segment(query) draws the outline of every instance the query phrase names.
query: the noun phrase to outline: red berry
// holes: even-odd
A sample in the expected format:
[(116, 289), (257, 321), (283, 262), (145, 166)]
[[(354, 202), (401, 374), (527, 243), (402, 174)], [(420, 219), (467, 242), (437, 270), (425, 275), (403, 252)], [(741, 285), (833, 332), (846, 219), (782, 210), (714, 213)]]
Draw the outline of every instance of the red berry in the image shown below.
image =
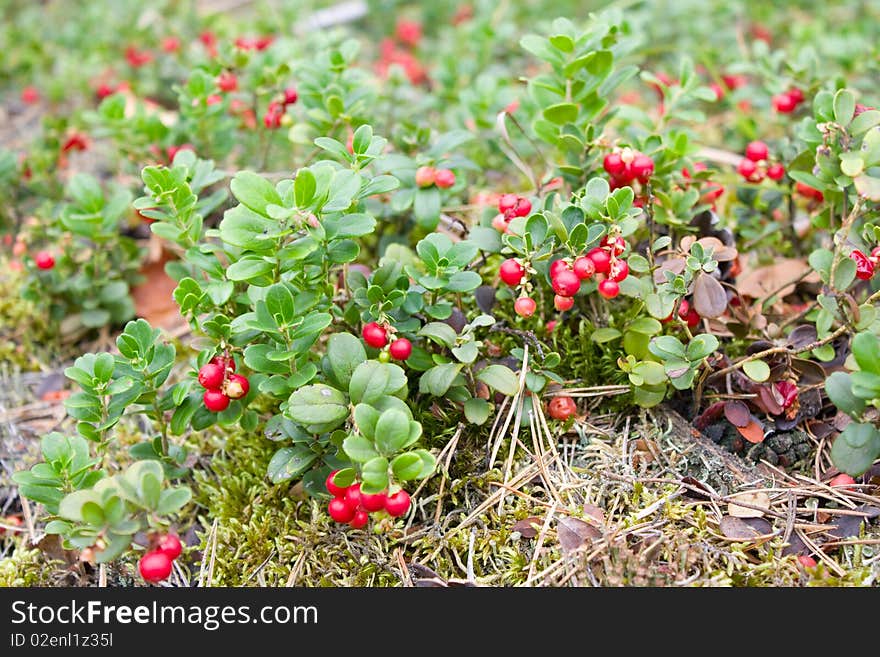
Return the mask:
[(523, 197), (519, 197), (512, 211), (515, 216), (520, 217), (524, 217), (528, 216), (531, 212), (532, 207), (531, 202), (527, 199)]
[(366, 511), (362, 509), (356, 510), (352, 519), (348, 525), (355, 529), (360, 529), (364, 527), (368, 524), (369, 519), (369, 515)]
[(342, 487), (335, 484), (333, 480), (335, 476), (340, 470), (333, 470), (328, 476), (325, 481), (325, 486), (329, 493), (335, 497), (344, 497), (349, 487)]
[(55, 264), (55, 260), (51, 253), (44, 251), (40, 251), (35, 255), (34, 260), (36, 265), (39, 269), (46, 270), (54, 268)]
[(438, 169), (435, 173), (435, 183), (438, 188), (450, 188), (455, 184), (456, 178), (455, 173), (448, 169)]
[(808, 555), (801, 555), (797, 557), (798, 562), (805, 568), (816, 568), (817, 564), (816, 560), (812, 557)]
[(247, 395), (249, 391), (249, 382), (247, 378), (238, 374), (231, 374), (226, 385), (226, 395), (232, 399), (238, 399)]
[(574, 261), (572, 269), (576, 276), (581, 280), (586, 280), (592, 277), (596, 270), (595, 265), (592, 259), (586, 256), (579, 256)]
[(623, 161), (619, 153), (613, 152), (605, 155), (603, 162), (603, 168), (608, 174), (616, 178), (622, 176), (626, 169), (626, 165)]
[(557, 294), (554, 298), (554, 305), (557, 311), (563, 312), (569, 310), (574, 304), (574, 299), (571, 297), (562, 296)]
[(566, 297), (571, 297), (578, 293), (580, 286), (580, 278), (571, 270), (566, 269), (557, 273), (555, 277), (551, 280), (552, 287), (556, 294)]
[(509, 193), (501, 196), (499, 200), (498, 205), (499, 212), (503, 213), (513, 209), (516, 205), (519, 198), (516, 194)]
[(388, 340), (386, 330), (376, 322), (370, 322), (365, 324), (362, 330), (362, 336), (367, 345), (376, 348), (382, 348), (387, 344)]
[(783, 165), (778, 163), (774, 163), (768, 167), (767, 171), (767, 175), (771, 180), (778, 181), (783, 179), (785, 175), (785, 169)]
[(611, 299), (619, 295), (619, 284), (615, 281), (611, 279), (607, 279), (600, 282), (598, 286), (598, 291), (600, 295), (607, 299)]
[(417, 186), (422, 188), (434, 185), (435, 181), (436, 173), (434, 168), (429, 166), (422, 166), (417, 169), (415, 175), (415, 181)]
[(234, 359), (230, 356), (220, 355), (216, 355), (208, 362), (221, 366), (225, 370), (235, 372), (236, 368), (236, 364)]
[(22, 89), (21, 95), (21, 99), (23, 103), (30, 104), (34, 104), (40, 100), (40, 96), (39, 92), (35, 87), (31, 86), (27, 86)]
[(296, 87), (289, 87), (284, 90), (284, 104), (288, 105), (296, 103), (298, 99), (298, 93)]
[(360, 491), (361, 483), (354, 483), (347, 489), (343, 498), (345, 502), (351, 509), (356, 511), (361, 505), (361, 493)]
[(638, 179), (641, 183), (646, 183), (654, 171), (654, 162), (649, 156), (642, 154), (637, 154), (631, 163), (629, 169), (633, 177)]
[(209, 390), (219, 390), (223, 384), (225, 376), (225, 370), (223, 366), (219, 364), (209, 362), (201, 367), (198, 372), (198, 381), (203, 387)]
[(216, 81), (217, 87), (224, 92), (231, 92), (237, 90), (238, 86), (237, 76), (230, 71), (223, 71), (218, 77)]
[[(841, 473), (832, 478), (828, 483), (829, 486), (834, 487), (851, 487), (856, 483), (853, 477), (845, 473)], [(854, 490), (851, 488), (846, 488), (849, 490)]]
[(146, 581), (150, 583), (155, 583), (165, 580), (170, 576), (172, 569), (172, 560), (168, 555), (161, 551), (152, 551), (145, 554), (140, 560), (138, 566), (141, 577)]
[(715, 93), (716, 102), (720, 102), (725, 96), (725, 92), (723, 87), (717, 83), (714, 82), (709, 85), (710, 89)]
[(520, 284), (526, 273), (524, 267), (516, 260), (511, 258), (504, 261), (499, 268), (499, 277), (504, 283), (510, 286), (515, 286)]
[(610, 279), (619, 283), (628, 277), (629, 271), (628, 262), (621, 260), (614, 260), (610, 266), (608, 275)]
[(606, 274), (609, 272), (611, 260), (610, 256), (606, 250), (597, 247), (587, 253), (587, 257), (593, 261), (596, 272)]
[(548, 322), (547, 321), (546, 328), (545, 326), (547, 333), (552, 333), (555, 329), (557, 325), (557, 321), (556, 320), (552, 320)]
[(213, 412), (220, 412), (228, 408), (230, 402), (230, 398), (222, 392), (218, 390), (209, 389), (204, 392), (203, 398), (204, 404), (207, 409)]
[(549, 268), (549, 272), (551, 279), (555, 278), (561, 271), (569, 270), (573, 267), (569, 263), (562, 259), (552, 262)]
[(802, 90), (796, 87), (792, 87), (786, 92), (795, 104), (799, 104), (806, 100)]
[(530, 317), (536, 312), (536, 302), (529, 297), (520, 297), (515, 302), (514, 309), (517, 314), (523, 317)]
[(767, 159), (769, 155), (769, 150), (767, 144), (762, 141), (752, 141), (747, 146), (745, 152), (745, 157), (754, 162), (758, 162)]
[(802, 182), (796, 182), (796, 191), (803, 196), (816, 200), (820, 202), (824, 200), (824, 196), (822, 192)]
[(410, 495), (404, 490), (402, 489), (391, 495), (387, 496), (385, 504), (385, 510), (393, 517), (399, 517), (405, 514), (408, 510), (410, 506)]
[(688, 314), (689, 314), (690, 310), (690, 305), (687, 299), (682, 299), (679, 307), (678, 314), (680, 318), (685, 319)]
[(171, 560), (175, 560), (182, 554), (182, 545), (177, 535), (171, 534), (167, 534), (160, 539), (157, 549), (161, 552), (165, 553)]
[(351, 507), (341, 498), (336, 497), (328, 503), (328, 513), (332, 519), (338, 523), (349, 523), (354, 517), (356, 509)]
[(627, 244), (626, 240), (620, 236), (612, 237), (611, 235), (607, 235), (601, 242), (601, 246), (607, 248), (613, 255), (618, 256), (622, 254), (625, 251)]
[(573, 399), (569, 396), (564, 395), (555, 397), (548, 403), (548, 411), (550, 416), (554, 419), (564, 421), (577, 413), (577, 408)]
[(683, 318), (689, 328), (694, 328), (698, 326), (701, 321), (701, 317), (694, 308), (690, 307), (686, 314)]
[(785, 114), (791, 113), (796, 109), (797, 101), (788, 93), (781, 93), (773, 96), (771, 101), (774, 108), (777, 112)]
[(161, 45), (162, 50), (167, 53), (172, 53), (178, 51), (180, 48), (180, 39), (174, 36), (169, 36), (171, 37), (166, 37), (162, 40)]
[(850, 258), (855, 261), (857, 269), (856, 276), (861, 280), (870, 280), (874, 275), (874, 265), (866, 255), (861, 251), (855, 248), (850, 254)]
[(369, 494), (361, 493), (360, 499), (361, 501), (361, 505), (366, 511), (371, 512), (379, 511), (385, 508), (386, 500), (387, 497), (385, 492), (374, 494)]
[(410, 356), (412, 352), (412, 343), (406, 338), (399, 338), (390, 343), (389, 349), (389, 353), (392, 358), (402, 361), (406, 361)]
[(509, 218), (507, 218), (505, 214), (500, 214), (500, 213), (494, 217), (492, 223), (492, 227), (496, 229), (499, 232), (504, 233), (508, 233), (509, 223)]
[(743, 158), (740, 162), (737, 168), (738, 173), (746, 180), (750, 181), (753, 180), (757, 173), (757, 165), (751, 160), (747, 158)]

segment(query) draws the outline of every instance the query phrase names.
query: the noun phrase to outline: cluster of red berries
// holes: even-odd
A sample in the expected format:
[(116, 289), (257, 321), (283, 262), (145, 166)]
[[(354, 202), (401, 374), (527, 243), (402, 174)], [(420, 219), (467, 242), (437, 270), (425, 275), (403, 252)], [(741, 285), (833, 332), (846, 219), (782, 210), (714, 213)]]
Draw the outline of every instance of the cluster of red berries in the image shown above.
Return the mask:
[(785, 168), (780, 162), (769, 163), (769, 149), (766, 143), (757, 140), (749, 143), (746, 148), (744, 157), (740, 162), (737, 168), (738, 173), (747, 181), (756, 183), (760, 182), (766, 177), (779, 182), (785, 175)]
[(295, 103), (298, 99), (298, 93), (295, 87), (289, 87), (284, 90), (281, 98), (271, 101), (263, 118), (263, 122), (266, 128), (271, 129), (277, 129), (282, 125), (287, 106)]
[(510, 222), (517, 217), (526, 217), (531, 213), (532, 207), (531, 202), (526, 198), (512, 193), (502, 194), (498, 201), (498, 207), (499, 213), (493, 220), (492, 224), (494, 228), (500, 232), (505, 233), (509, 231)]
[(34, 261), (37, 267), (42, 270), (49, 270), (55, 267), (55, 260), (51, 253), (47, 251), (38, 251), (34, 257)]
[(575, 402), (570, 396), (564, 395), (560, 395), (555, 397), (548, 403), (548, 414), (554, 419), (564, 421), (577, 414), (577, 408)]
[(603, 161), (603, 168), (609, 175), (612, 189), (626, 186), (636, 181), (642, 184), (646, 184), (654, 172), (654, 162), (652, 158), (636, 150), (628, 148), (617, 149), (606, 155)]
[(239, 374), (235, 374), (236, 365), (233, 357), (217, 355), (210, 362), (202, 366), (198, 372), (198, 381), (205, 389), (203, 400), (205, 407), (212, 412), (220, 412), (228, 408), (231, 400), (241, 398), (249, 393), (249, 382), (247, 378)]
[(771, 100), (773, 108), (778, 112), (784, 114), (788, 114), (794, 112), (797, 108), (805, 99), (803, 92), (796, 87), (792, 87), (787, 91), (773, 96)]
[(326, 488), (333, 498), (328, 504), (328, 513), (333, 520), (338, 523), (346, 523), (354, 529), (363, 528), (368, 523), (369, 513), (385, 511), (392, 517), (400, 517), (408, 511), (410, 506), (410, 496), (405, 490), (401, 489), (390, 495), (385, 492), (370, 495), (362, 492), (360, 483), (354, 483), (346, 487), (337, 486), (333, 480), (338, 471), (334, 471), (326, 478)]
[(156, 583), (166, 579), (171, 575), (173, 561), (177, 559), (182, 553), (182, 545), (177, 535), (169, 534), (159, 538), (155, 548), (147, 552), (140, 560), (138, 564), (139, 571), (143, 579), (150, 583)]
[(450, 188), (456, 183), (456, 177), (454, 172), (449, 169), (443, 168), (436, 168), (428, 166), (422, 166), (417, 169), (415, 175), (415, 181), (417, 186), (421, 188), (426, 188), (435, 185), (439, 188)]
[[(694, 328), (698, 326), (702, 318), (692, 306), (687, 299), (682, 299), (678, 308), (678, 317), (685, 322), (689, 328)], [(671, 314), (660, 322), (667, 323), (671, 322), (673, 318), (673, 314)]]
[[(363, 326), (362, 332), (362, 336), (366, 344), (371, 347), (383, 350), (380, 355), (380, 360), (386, 361), (391, 358), (401, 361), (406, 361), (412, 353), (412, 343), (406, 338), (399, 338), (395, 339), (389, 343), (388, 330), (377, 322), (369, 322)], [(387, 345), (388, 349), (384, 350)]]
[(141, 50), (132, 45), (125, 48), (125, 59), (132, 68), (139, 68), (153, 61), (153, 56), (151, 52), (147, 50)]
[(880, 263), (880, 246), (876, 246), (871, 252), (870, 256), (865, 255), (861, 250), (855, 249), (850, 253), (850, 257), (856, 264), (856, 276), (861, 280), (870, 280), (874, 275)]

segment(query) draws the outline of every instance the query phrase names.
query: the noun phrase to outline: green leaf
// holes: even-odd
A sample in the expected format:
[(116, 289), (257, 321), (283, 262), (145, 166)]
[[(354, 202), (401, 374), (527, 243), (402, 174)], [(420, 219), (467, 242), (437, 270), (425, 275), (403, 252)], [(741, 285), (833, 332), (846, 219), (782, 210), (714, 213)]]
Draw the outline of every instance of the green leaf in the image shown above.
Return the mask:
[(844, 127), (848, 126), (853, 118), (855, 107), (855, 98), (852, 92), (846, 89), (839, 89), (834, 97), (833, 104), (834, 119), (837, 123)]
[(160, 495), (158, 504), (156, 510), (157, 514), (164, 515), (171, 514), (176, 512), (189, 502), (192, 496), (191, 490), (187, 487), (179, 487), (163, 490)]
[(418, 335), (426, 337), (440, 345), (446, 347), (451, 347), (455, 345), (457, 339), (457, 335), (454, 329), (444, 322), (430, 322), (424, 326), (419, 330)]
[(687, 359), (693, 363), (700, 361), (712, 354), (719, 347), (719, 341), (714, 335), (708, 334), (701, 334), (694, 337), (688, 345), (686, 351)]
[(337, 383), (344, 388), (348, 388), (353, 373), (359, 364), (366, 361), (366, 351), (360, 340), (348, 333), (337, 333), (330, 336), (327, 346), (327, 357), (330, 368)]
[(832, 282), (833, 287), (838, 291), (846, 291), (855, 279), (857, 268), (855, 261), (850, 258), (843, 258), (838, 264), (834, 274), (834, 279)]
[(419, 382), (419, 392), (423, 394), (429, 394), (436, 397), (440, 397), (446, 394), (455, 378), (463, 367), (461, 363), (449, 363), (435, 366), (423, 373)]
[(851, 377), (848, 373), (840, 372), (834, 372), (825, 380), (825, 389), (831, 402), (841, 411), (851, 416), (859, 416), (864, 410), (866, 402), (853, 394)]
[(880, 340), (874, 334), (867, 332), (862, 332), (853, 337), (852, 346), (853, 355), (860, 369), (869, 372), (880, 375)]
[(606, 343), (617, 339), (622, 336), (622, 332), (616, 329), (607, 327), (594, 330), (590, 337), (592, 341), (598, 344)]
[(831, 449), (831, 459), (835, 466), (842, 471), (853, 476), (858, 476), (868, 470), (880, 454), (880, 433), (873, 425), (853, 422), (849, 424), (835, 440)]
[(299, 389), (292, 394), (289, 399), (286, 413), (290, 418), (306, 427), (319, 425), (323, 427), (328, 426), (335, 428), (349, 416), (348, 401), (343, 393), (336, 389), (323, 384), (312, 384)]
[(308, 469), (318, 456), (309, 446), (300, 445), (293, 447), (284, 447), (275, 452), (267, 467), (267, 474), (271, 482), (275, 484), (299, 477)]
[(376, 423), (374, 440), (376, 446), (381, 454), (389, 456), (395, 453), (404, 447), (410, 435), (410, 419), (403, 413), (394, 409), (390, 409), (383, 412)]
[(845, 152), (840, 154), (841, 170), (845, 175), (854, 178), (858, 176), (864, 171), (865, 163), (859, 152)]
[(270, 182), (255, 173), (248, 171), (240, 171), (233, 178), (230, 184), (231, 191), (237, 200), (245, 206), (261, 215), (268, 216), (266, 209), (269, 204), (283, 205), (282, 199)]
[(419, 455), (412, 452), (406, 452), (393, 459), (391, 463), (391, 469), (396, 479), (400, 481), (407, 481), (415, 479), (420, 475), (423, 467), (422, 460)]
[(297, 172), (294, 184), (294, 197), (297, 208), (304, 209), (310, 206), (314, 198), (316, 190), (316, 180), (315, 176), (309, 168), (302, 168)]
[(378, 454), (372, 442), (363, 436), (355, 434), (347, 436), (343, 443), (343, 449), (348, 457), (353, 461), (364, 463), (376, 458)]
[(271, 274), (275, 268), (275, 263), (266, 259), (254, 256), (246, 256), (236, 262), (231, 264), (226, 270), (225, 274), (228, 281), (255, 281)]
[(543, 109), (543, 115), (545, 119), (557, 125), (562, 125), (568, 123), (574, 123), (578, 115), (578, 106), (572, 103), (559, 103)]
[(366, 462), (362, 468), (362, 481), (374, 490), (385, 490), (388, 486), (388, 470), (389, 464), (387, 459), (383, 457), (376, 457)]
[(746, 362), (743, 366), (744, 373), (753, 381), (760, 382), (766, 381), (770, 375), (770, 367), (762, 360), (752, 360)]
[(515, 373), (508, 367), (501, 365), (489, 365), (477, 373), (476, 379), (483, 382), (491, 388), (507, 396), (513, 396), (517, 394), (519, 390), (519, 380)]
[(486, 400), (478, 398), (473, 398), (464, 403), (464, 411), (466, 419), (472, 424), (481, 425), (487, 421), (490, 415), (492, 406)]
[(405, 388), (408, 382), (404, 371), (397, 365), (370, 360), (361, 363), (352, 374), (349, 386), (349, 394), (353, 404), (374, 402), (386, 395), (395, 395)]

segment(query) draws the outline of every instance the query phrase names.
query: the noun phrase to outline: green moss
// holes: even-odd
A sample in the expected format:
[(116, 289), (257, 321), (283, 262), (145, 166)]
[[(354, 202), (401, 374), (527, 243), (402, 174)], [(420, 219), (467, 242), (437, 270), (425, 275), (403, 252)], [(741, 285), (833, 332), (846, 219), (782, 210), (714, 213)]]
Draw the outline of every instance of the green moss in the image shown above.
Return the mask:
[(32, 303), (21, 298), (20, 291), (23, 279), (23, 274), (9, 270), (8, 260), (0, 259), (0, 271), (4, 272), (0, 277), (0, 363), (5, 363), (19, 370), (34, 371), (49, 363), (58, 352), (57, 327), (53, 327), (47, 316)]
[(53, 573), (56, 571), (55, 564), (48, 562), (38, 549), (28, 550), (18, 545), (13, 551), (11, 555), (0, 560), (0, 587), (49, 586), (52, 582)]

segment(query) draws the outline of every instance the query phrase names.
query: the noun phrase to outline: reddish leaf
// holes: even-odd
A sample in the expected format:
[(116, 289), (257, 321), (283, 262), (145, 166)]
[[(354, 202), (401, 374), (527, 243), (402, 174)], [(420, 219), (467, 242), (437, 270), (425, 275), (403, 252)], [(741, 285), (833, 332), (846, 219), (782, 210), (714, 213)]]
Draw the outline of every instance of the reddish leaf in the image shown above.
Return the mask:
[(529, 539), (536, 537), (542, 524), (541, 518), (533, 517), (529, 517), (518, 521), (512, 526), (511, 530), (519, 533), (522, 538)]
[(758, 388), (758, 396), (764, 411), (771, 415), (778, 415), (782, 413), (783, 409), (773, 392), (772, 386), (768, 385), (763, 385)]
[(715, 402), (708, 407), (703, 413), (694, 420), (694, 426), (701, 431), (706, 429), (710, 425), (719, 420), (725, 408), (725, 402)]
[[(688, 487), (685, 492), (685, 496), (695, 499), (705, 501), (709, 501), (711, 498), (711, 492), (703, 483), (691, 476), (686, 476), (680, 481)], [(705, 495), (700, 492), (697, 491), (705, 491)]]
[(728, 303), (727, 294), (721, 284), (711, 275), (701, 272), (695, 280), (693, 291), (693, 307), (700, 316), (706, 318), (718, 318), (726, 311)]
[[(748, 541), (770, 532), (765, 532), (762, 525), (755, 526), (751, 523), (743, 519), (727, 515), (725, 515), (720, 522), (720, 531), (727, 538), (740, 541)], [(759, 519), (748, 519), (751, 520), (761, 520)], [(767, 526), (769, 529), (769, 522)]]
[(603, 510), (597, 506), (586, 502), (583, 506), (583, 510), (587, 521), (595, 520), (599, 525), (604, 525), (605, 521), (605, 515)]
[(590, 524), (580, 519), (564, 516), (559, 518), (557, 529), (557, 535), (560, 546), (565, 553), (570, 553), (575, 551), (587, 544), (592, 540), (601, 536), (601, 532)]
[(751, 415), (747, 406), (744, 402), (737, 400), (725, 402), (724, 409), (724, 415), (729, 422), (737, 427), (744, 427), (748, 425), (751, 420)]
[(764, 438), (764, 429), (760, 423), (753, 419), (745, 427), (736, 427), (737, 431), (749, 442), (755, 444), (763, 442)]

